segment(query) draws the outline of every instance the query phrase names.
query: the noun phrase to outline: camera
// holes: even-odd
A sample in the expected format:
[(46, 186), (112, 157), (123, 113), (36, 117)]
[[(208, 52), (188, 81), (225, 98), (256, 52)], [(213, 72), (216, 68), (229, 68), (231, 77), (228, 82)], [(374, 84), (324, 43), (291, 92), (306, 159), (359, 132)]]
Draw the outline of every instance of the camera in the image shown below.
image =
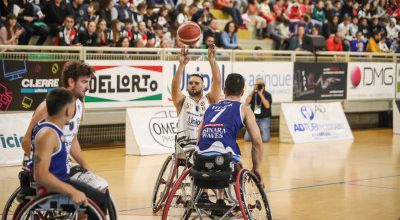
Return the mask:
[(264, 85), (265, 84), (258, 84), (257, 86), (257, 90), (260, 91), (263, 89)]

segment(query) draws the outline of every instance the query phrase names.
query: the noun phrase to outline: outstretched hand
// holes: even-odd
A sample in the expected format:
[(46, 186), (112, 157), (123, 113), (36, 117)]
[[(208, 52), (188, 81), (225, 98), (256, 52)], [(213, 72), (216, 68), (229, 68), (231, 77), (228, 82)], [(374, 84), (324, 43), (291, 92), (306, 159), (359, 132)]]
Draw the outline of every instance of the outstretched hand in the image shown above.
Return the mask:
[(208, 60), (210, 61), (214, 61), (215, 59), (216, 46), (217, 45), (213, 44), (209, 46), (208, 49)]
[(180, 64), (184, 64), (186, 65), (190, 60), (190, 58), (188, 56), (188, 48), (186, 47), (182, 47), (180, 52), (178, 53), (179, 59)]

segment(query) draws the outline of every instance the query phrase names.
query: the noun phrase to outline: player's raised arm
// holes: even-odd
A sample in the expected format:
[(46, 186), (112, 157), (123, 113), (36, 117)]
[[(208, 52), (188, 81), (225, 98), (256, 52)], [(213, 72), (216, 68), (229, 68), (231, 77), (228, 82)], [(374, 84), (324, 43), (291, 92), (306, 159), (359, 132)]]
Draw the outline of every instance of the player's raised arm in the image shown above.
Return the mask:
[(208, 48), (208, 59), (211, 67), (212, 75), (212, 80), (211, 89), (209, 93), (207, 95), (211, 103), (215, 103), (215, 102), (219, 101), (221, 94), (221, 74), (218, 66), (216, 60), (215, 56), (216, 48), (215, 44), (214, 44)]
[(186, 48), (182, 48), (180, 53), (178, 53), (179, 59), (179, 65), (175, 74), (172, 81), (172, 99), (177, 112), (179, 114), (182, 107), (182, 103), (183, 103), (185, 97), (182, 92), (180, 88), (180, 85), (182, 81), (183, 75), (184, 70), (186, 65), (189, 61), (191, 59), (187, 56), (188, 54), (188, 49)]

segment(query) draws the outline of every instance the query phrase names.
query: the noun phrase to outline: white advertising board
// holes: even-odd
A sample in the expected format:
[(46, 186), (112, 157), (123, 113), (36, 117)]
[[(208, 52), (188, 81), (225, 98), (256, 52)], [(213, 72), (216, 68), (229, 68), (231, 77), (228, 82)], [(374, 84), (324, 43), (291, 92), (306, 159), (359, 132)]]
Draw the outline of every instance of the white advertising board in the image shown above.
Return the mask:
[(86, 93), (85, 100), (85, 104), (86, 108), (116, 107), (143, 106), (162, 106), (163, 68), (162, 61), (150, 61), (128, 60), (86, 60), (86, 63), (92, 65), (94, 69), (96, 69), (95, 77), (90, 81), (90, 90)]
[(293, 76), (294, 66), (292, 62), (233, 62), (233, 68), (234, 72), (238, 73), (244, 76), (246, 81), (246, 89), (245, 94), (243, 97), (243, 101), (251, 90), (253, 89), (257, 78), (263, 78), (265, 82), (266, 89), (271, 95), (274, 103), (291, 102), (293, 98)]
[(297, 143), (301, 143), (332, 140), (346, 140), (353, 139), (352, 133), (341, 105), (338, 101), (331, 103), (281, 103), (280, 122), (280, 142)]
[(24, 135), (32, 117), (32, 113), (16, 113), (12, 114), (0, 114), (0, 166), (21, 165), (24, 153), (22, 149), (22, 139)]
[(174, 152), (175, 136), (177, 132), (177, 115), (174, 107), (160, 107), (140, 108), (128, 108), (126, 115), (126, 154), (133, 155), (146, 155), (170, 153)]
[[(211, 69), (210, 65), (208, 61), (190, 61), (186, 66), (184, 71), (184, 75), (182, 79), (181, 86), (181, 90), (184, 91), (184, 94), (187, 95), (187, 91), (188, 77), (192, 74), (198, 74), (203, 76), (204, 84), (204, 93), (206, 94), (210, 91), (211, 87), (212, 77)], [(165, 61), (163, 68), (164, 81), (163, 94), (164, 105), (173, 105), (171, 95), (171, 85), (173, 77), (175, 74), (178, 67), (179, 63), (178, 61)], [(221, 74), (221, 81), (222, 79), (221, 85), (223, 90), (224, 85), (224, 81), (227, 75), (231, 73), (231, 62), (227, 61), (217, 61)], [(221, 97), (224, 95), (221, 89)]]
[(365, 62), (363, 63), (348, 63), (347, 97), (348, 100), (356, 100), (379, 99), (391, 99), (395, 97), (395, 88), (396, 80), (395, 73), (396, 63), (381, 63)]

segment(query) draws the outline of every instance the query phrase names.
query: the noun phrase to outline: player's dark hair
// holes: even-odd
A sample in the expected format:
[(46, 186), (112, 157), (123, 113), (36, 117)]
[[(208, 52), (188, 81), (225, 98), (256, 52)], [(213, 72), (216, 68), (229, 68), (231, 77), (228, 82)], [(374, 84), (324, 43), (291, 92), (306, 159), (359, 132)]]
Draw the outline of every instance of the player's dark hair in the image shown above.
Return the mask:
[(88, 76), (93, 77), (95, 72), (95, 71), (91, 66), (86, 64), (82, 61), (78, 61), (76, 60), (74, 61), (70, 61), (65, 64), (62, 73), (61, 78), (62, 86), (66, 88), (69, 86), (68, 81), (69, 78), (71, 78), (75, 81), (77, 81), (79, 77), (84, 76)]
[(237, 73), (232, 73), (228, 75), (225, 81), (225, 91), (227, 96), (240, 96), (244, 88), (245, 81), (242, 75), (241, 75)]
[(203, 83), (204, 83), (204, 81), (203, 77), (199, 74), (191, 74), (189, 78), (193, 77), (197, 77), (200, 78)]
[(64, 107), (69, 104), (73, 102), (73, 97), (72, 93), (68, 90), (64, 88), (56, 88), (47, 94), (46, 99), (47, 112), (49, 116), (53, 116), (59, 114)]

